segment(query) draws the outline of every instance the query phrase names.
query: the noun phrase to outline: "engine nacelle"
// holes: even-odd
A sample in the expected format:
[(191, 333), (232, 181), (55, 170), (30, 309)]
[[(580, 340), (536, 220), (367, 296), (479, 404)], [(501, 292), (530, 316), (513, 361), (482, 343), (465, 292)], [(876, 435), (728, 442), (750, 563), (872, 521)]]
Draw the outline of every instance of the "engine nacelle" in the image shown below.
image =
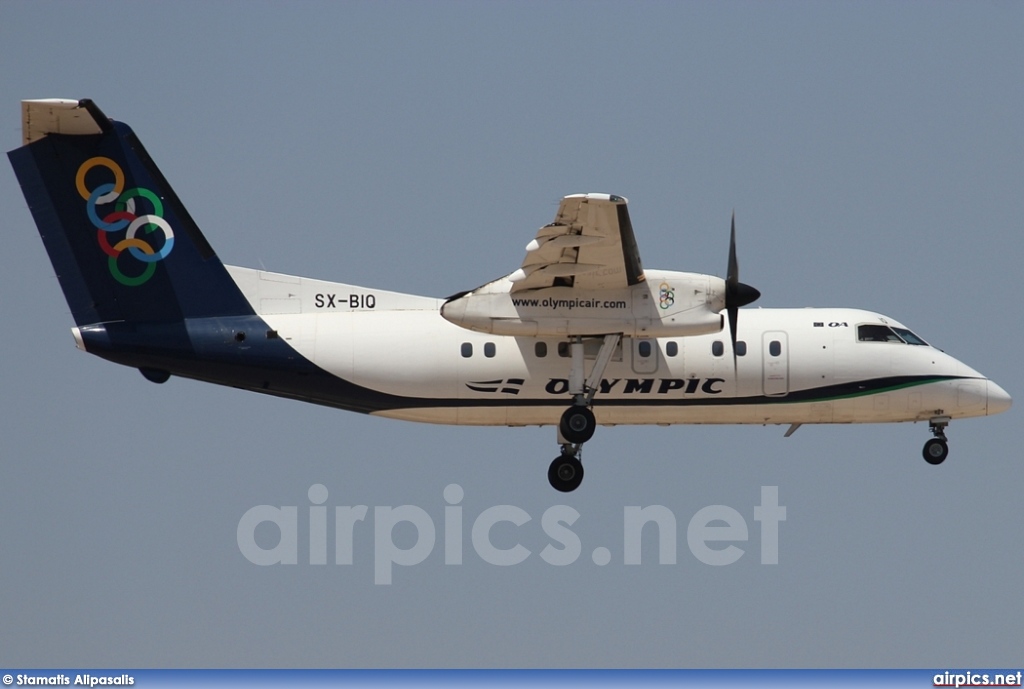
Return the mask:
[(725, 280), (709, 275), (662, 271), (645, 271), (645, 281), (632, 287), (618, 290), (582, 290), (570, 287), (555, 287), (511, 292), (513, 283), (507, 276), (467, 293), (449, 299), (442, 307), (441, 314), (445, 319), (467, 329), (499, 335), (550, 337), (597, 335), (616, 333), (637, 337), (692, 336), (720, 332), (724, 326), (721, 312), (725, 305)]

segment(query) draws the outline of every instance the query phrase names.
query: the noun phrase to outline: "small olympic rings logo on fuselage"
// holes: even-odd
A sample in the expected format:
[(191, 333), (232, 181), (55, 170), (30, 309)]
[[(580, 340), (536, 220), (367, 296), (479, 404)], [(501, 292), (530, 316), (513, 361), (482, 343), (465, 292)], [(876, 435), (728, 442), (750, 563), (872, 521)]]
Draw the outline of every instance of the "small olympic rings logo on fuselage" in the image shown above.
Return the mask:
[[(90, 221), (97, 230), (97, 239), (100, 247), (108, 256), (108, 267), (113, 277), (124, 286), (134, 287), (147, 282), (155, 272), (157, 262), (166, 258), (174, 247), (174, 234), (170, 225), (163, 217), (163, 205), (159, 197), (151, 190), (139, 187), (126, 190), (124, 173), (117, 163), (107, 157), (93, 157), (84, 162), (79, 168), (76, 177), (76, 185), (79, 195), (87, 201), (87, 214)], [(103, 167), (113, 173), (114, 181), (102, 184), (89, 191), (85, 180), (87, 173), (95, 167)], [(144, 270), (138, 276), (130, 276), (123, 273), (118, 264), (118, 259), (125, 250), (135, 259), (144, 264)], [(158, 229), (162, 231), (164, 239), (159, 251), (136, 235), (141, 229), (148, 234)], [(139, 213), (137, 199), (144, 199), (151, 207), (151, 213)], [(125, 231), (124, 238), (111, 245), (109, 234)], [(101, 217), (97, 207), (111, 204), (115, 204), (114, 209)]]
[(659, 291), (659, 302), (660, 308), (664, 310), (667, 309), (674, 304), (674, 293), (675, 289), (666, 283), (661, 283)]

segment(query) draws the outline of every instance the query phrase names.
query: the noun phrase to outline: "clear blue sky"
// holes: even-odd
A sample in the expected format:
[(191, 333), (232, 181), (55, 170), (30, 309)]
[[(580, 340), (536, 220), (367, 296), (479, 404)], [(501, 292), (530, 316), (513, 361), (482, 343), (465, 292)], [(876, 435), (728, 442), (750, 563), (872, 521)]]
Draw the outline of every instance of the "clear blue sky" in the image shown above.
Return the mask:
[[(0, 379), (0, 665), (452, 667), (1008, 666), (1019, 662), (1024, 616), (1019, 584), (1024, 558), (1024, 459), (1019, 449), (1019, 411), (950, 426), (951, 458), (937, 469), (920, 459), (924, 425), (805, 427), (786, 440), (780, 427), (602, 428), (587, 448), (585, 486), (567, 497), (550, 490), (544, 473), (556, 450), (553, 429), (480, 429), (418, 425), (361, 416), (176, 379), (163, 386), (73, 349), (70, 316), (11, 169), (0, 165), (5, 248), (0, 257), (4, 341)], [(1024, 160), (1024, 7), (1019, 3), (417, 3), (68, 3), (0, 2), (0, 131), (6, 151), (20, 145), (19, 99), (92, 97), (108, 115), (132, 125), (225, 262), (439, 297), (470, 288), (517, 268), (525, 245), (568, 193), (595, 191), (626, 195), (646, 267), (724, 273), (730, 212), (736, 209), (743, 279), (762, 290), (761, 306), (857, 306), (888, 314), (1022, 397), (1024, 381), (1019, 361)], [(462, 486), (467, 541), (464, 565), (445, 567), (441, 542), (424, 564), (396, 569), (392, 586), (375, 586), (371, 517), (357, 534), (351, 567), (298, 565), (258, 568), (239, 554), (238, 520), (253, 505), (298, 505), (302, 526), (311, 484), (326, 485), (331, 505), (421, 506), (442, 530), (445, 485)], [(752, 528), (744, 556), (732, 566), (708, 567), (689, 554), (685, 532), (690, 517), (706, 505), (730, 505)], [(655, 539), (645, 537), (643, 565), (623, 565), (623, 510), (630, 506), (668, 506), (679, 520), (678, 564), (657, 565)], [(515, 504), (534, 518), (522, 527), (497, 526), (494, 542), (533, 551), (524, 564), (504, 568), (483, 563), (468, 546), (471, 522), (483, 509)], [(557, 503), (575, 507), (583, 555), (569, 567), (544, 563), (541, 514)], [(780, 529), (779, 565), (760, 565), (753, 512), (763, 486), (777, 486), (789, 516)], [(611, 564), (595, 565), (590, 552), (607, 546)], [(409, 546), (416, 532), (397, 530), (395, 539)]]

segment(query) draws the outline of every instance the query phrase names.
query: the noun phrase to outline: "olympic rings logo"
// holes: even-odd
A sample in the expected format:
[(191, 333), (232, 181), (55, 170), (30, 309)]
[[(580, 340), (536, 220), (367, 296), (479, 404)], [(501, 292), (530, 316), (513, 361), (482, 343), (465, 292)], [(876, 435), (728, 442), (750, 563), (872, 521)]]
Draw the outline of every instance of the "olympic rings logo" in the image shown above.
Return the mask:
[[(76, 185), (79, 195), (87, 201), (87, 214), (90, 221), (97, 230), (97, 239), (100, 247), (108, 257), (108, 267), (111, 274), (119, 283), (129, 287), (138, 286), (148, 281), (155, 272), (157, 262), (166, 258), (174, 247), (174, 234), (170, 225), (163, 217), (163, 206), (159, 197), (151, 190), (139, 187), (125, 190), (125, 176), (119, 165), (108, 157), (93, 157), (84, 162), (77, 171)], [(95, 167), (107, 168), (113, 176), (114, 181), (101, 184), (91, 191), (87, 189), (85, 177)], [(136, 276), (125, 275), (118, 264), (118, 258), (126, 251), (145, 266), (142, 272)], [(147, 234), (159, 229), (165, 238), (158, 252), (146, 241), (136, 236), (140, 229)], [(141, 213), (138, 208), (137, 199), (144, 199), (151, 207), (151, 213)], [(124, 238), (111, 245), (109, 235), (125, 230)], [(115, 203), (113, 210), (100, 217), (97, 206), (104, 206)]]
[(659, 304), (661, 309), (667, 309), (674, 304), (674, 295), (675, 289), (666, 283), (662, 282), (660, 286), (659, 295)]

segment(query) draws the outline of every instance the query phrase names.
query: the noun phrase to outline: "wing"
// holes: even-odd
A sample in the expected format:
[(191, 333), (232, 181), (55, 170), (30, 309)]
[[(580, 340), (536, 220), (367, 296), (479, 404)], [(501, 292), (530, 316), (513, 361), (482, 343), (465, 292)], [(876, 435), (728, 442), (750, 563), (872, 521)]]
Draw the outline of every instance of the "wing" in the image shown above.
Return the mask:
[(522, 266), (509, 277), (513, 281), (512, 292), (556, 286), (568, 286), (584, 289), (615, 289), (634, 285), (644, 280), (639, 253), (627, 209), (627, 199), (612, 194), (574, 194), (563, 198), (554, 221), (540, 229), (528, 246)]

